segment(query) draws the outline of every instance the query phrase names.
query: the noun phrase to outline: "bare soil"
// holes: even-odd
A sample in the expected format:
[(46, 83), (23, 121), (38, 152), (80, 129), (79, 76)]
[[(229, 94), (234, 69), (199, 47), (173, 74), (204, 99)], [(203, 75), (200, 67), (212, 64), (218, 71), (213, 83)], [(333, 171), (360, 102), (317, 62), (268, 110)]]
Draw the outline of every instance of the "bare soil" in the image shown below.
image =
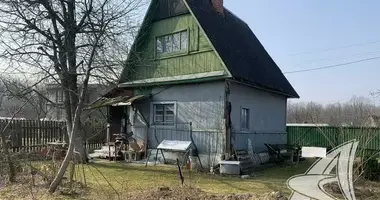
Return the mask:
[(146, 200), (283, 200), (288, 199), (283, 196), (281, 192), (274, 192), (266, 194), (259, 195), (251, 194), (231, 194), (225, 195), (211, 194), (203, 193), (200, 189), (196, 188), (182, 187), (184, 188), (173, 188), (163, 187), (153, 191), (146, 191), (134, 194), (135, 195), (131, 195), (126, 199), (137, 200), (143, 199)]
[[(354, 187), (356, 198), (356, 199), (371, 200), (375, 200), (380, 199), (380, 183), (377, 182), (363, 181), (364, 182), (356, 183)], [(331, 194), (335, 197), (340, 199), (344, 199), (338, 184), (337, 183), (333, 183), (331, 184), (327, 184), (323, 187), (327, 192)]]

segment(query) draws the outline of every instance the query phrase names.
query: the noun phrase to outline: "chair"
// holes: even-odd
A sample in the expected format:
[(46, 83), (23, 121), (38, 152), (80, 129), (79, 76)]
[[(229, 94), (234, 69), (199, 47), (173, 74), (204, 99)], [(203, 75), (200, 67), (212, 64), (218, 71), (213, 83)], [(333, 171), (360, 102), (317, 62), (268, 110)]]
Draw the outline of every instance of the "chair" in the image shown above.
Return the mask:
[(145, 153), (145, 143), (143, 142), (138, 142), (134, 141), (136, 142), (129, 143), (129, 148), (126, 152), (125, 150), (125, 160), (130, 161), (137, 161), (141, 159), (143, 153)]

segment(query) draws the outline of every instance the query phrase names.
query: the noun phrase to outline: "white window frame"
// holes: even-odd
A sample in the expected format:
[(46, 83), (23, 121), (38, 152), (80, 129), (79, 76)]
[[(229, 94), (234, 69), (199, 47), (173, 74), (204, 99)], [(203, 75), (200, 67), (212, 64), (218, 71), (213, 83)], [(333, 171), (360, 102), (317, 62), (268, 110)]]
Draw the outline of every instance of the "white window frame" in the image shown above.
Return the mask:
[[(179, 53), (187, 52), (189, 48), (189, 31), (186, 29), (180, 31), (164, 35), (158, 36), (155, 39), (155, 54), (157, 57), (174, 54)], [(173, 38), (174, 40), (174, 35), (179, 35), (179, 49), (175, 50), (174, 49), (174, 43)], [(168, 51), (163, 50), (165, 49), (163, 45), (166, 42), (165, 39), (169, 39), (169, 41), (171, 45), (171, 49), (172, 50)], [(183, 49), (182, 37), (182, 33), (185, 33), (186, 35), (186, 40), (184, 44), (186, 45)], [(160, 41), (162, 48), (160, 53), (158, 50), (158, 42)]]
[[(240, 129), (241, 131), (248, 132), (250, 129), (250, 117), (251, 119), (250, 113), (250, 109), (246, 107), (241, 107), (240, 110)], [(246, 123), (247, 127), (243, 127), (243, 119), (242, 114), (243, 116), (243, 110), (247, 110), (247, 116)]]
[[(150, 108), (151, 106), (150, 113), (150, 122), (151, 126), (158, 127), (176, 127), (177, 119), (177, 102), (175, 101), (161, 101), (157, 102), (152, 102)], [(174, 112), (173, 110), (174, 116), (174, 120), (173, 124), (166, 125), (164, 124), (155, 124), (155, 105), (166, 105), (169, 104), (173, 104), (174, 106)]]
[(64, 103), (64, 94), (65, 96), (63, 89), (58, 89), (56, 92), (56, 103), (61, 104), (59, 103)]

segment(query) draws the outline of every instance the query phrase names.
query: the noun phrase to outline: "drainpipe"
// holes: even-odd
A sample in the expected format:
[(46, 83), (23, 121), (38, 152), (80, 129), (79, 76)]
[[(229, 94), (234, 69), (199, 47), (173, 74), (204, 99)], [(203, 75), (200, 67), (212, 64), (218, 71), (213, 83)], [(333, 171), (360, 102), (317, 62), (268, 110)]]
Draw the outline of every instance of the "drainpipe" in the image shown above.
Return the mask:
[(108, 151), (108, 155), (109, 161), (112, 161), (111, 156), (111, 149), (110, 145), (111, 139), (111, 130), (112, 118), (110, 110), (110, 106), (107, 106), (107, 131), (106, 129), (107, 133), (107, 139)]

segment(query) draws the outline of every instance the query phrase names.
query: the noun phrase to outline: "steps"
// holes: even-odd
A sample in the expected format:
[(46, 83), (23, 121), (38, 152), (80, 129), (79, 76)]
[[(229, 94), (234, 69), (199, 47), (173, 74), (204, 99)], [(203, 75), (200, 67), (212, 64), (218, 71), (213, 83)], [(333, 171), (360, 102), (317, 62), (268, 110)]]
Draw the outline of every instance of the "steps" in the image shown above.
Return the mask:
[(250, 154), (245, 150), (236, 150), (236, 156), (238, 161), (240, 162), (241, 174), (250, 174), (253, 170), (255, 166), (255, 164), (252, 159)]
[(115, 147), (111, 144), (110, 146), (106, 145), (103, 146), (99, 149), (94, 150), (94, 153), (88, 155), (91, 157), (94, 158), (108, 158), (109, 156), (109, 151), (111, 151), (111, 157), (114, 157)]

